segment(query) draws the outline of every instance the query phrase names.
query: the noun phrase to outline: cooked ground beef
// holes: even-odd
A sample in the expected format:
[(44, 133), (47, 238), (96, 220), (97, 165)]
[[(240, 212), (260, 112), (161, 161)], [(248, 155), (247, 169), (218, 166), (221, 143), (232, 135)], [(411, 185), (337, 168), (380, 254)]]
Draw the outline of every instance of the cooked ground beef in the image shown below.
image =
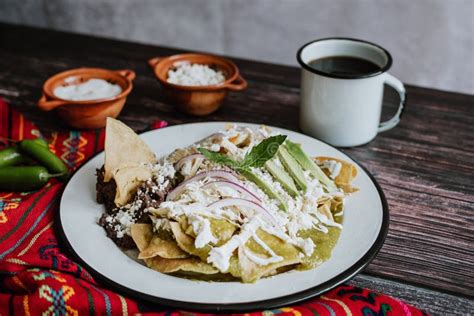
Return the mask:
[[(100, 217), (99, 224), (105, 229), (107, 236), (113, 240), (119, 247), (127, 249), (136, 247), (131, 237), (126, 234), (119, 238), (117, 235), (118, 233), (115, 227), (122, 224), (114, 217), (120, 210), (127, 211), (126, 207), (119, 208), (115, 206), (114, 200), (116, 187), (115, 182), (111, 181), (107, 183), (103, 183), (103, 167), (97, 170), (97, 183), (96, 187), (97, 195), (97, 202), (105, 205), (107, 211)], [(150, 223), (151, 221), (145, 210), (149, 207), (157, 208), (165, 199), (167, 194), (172, 188), (172, 184), (170, 183), (161, 189), (154, 181), (146, 181), (139, 186), (133, 200), (132, 204), (137, 206), (132, 213), (132, 223)]]

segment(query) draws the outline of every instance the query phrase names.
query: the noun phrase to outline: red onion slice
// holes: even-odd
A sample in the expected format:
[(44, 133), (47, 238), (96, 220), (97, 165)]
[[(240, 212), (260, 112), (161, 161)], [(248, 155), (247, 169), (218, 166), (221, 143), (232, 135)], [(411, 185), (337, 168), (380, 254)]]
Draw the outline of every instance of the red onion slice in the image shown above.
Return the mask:
[(232, 182), (237, 182), (238, 180), (236, 176), (231, 172), (223, 170), (210, 170), (212, 171), (207, 171), (199, 173), (196, 175), (184, 181), (170, 192), (169, 193), (166, 198), (166, 201), (170, 201), (175, 199), (184, 189), (187, 184), (197, 181), (201, 180), (207, 177), (212, 178), (217, 178), (224, 179), (228, 180)]
[[(274, 227), (279, 228), (281, 226), (276, 219), (269, 211), (259, 204), (253, 201), (244, 199), (236, 198), (225, 198), (210, 204), (209, 207), (216, 208), (221, 208), (231, 206), (240, 206), (249, 208), (253, 209), (262, 214), (271, 222)], [(248, 217), (250, 215), (244, 213), (246, 211), (241, 209), (242, 210), (244, 215)]]
[(182, 158), (176, 163), (176, 167), (174, 167), (178, 170), (180, 170), (183, 165), (188, 161), (193, 159), (200, 158), (204, 159), (204, 156), (201, 154), (199, 153), (195, 153), (197, 154), (192, 154)]
[(220, 180), (218, 181), (214, 181), (206, 184), (201, 188), (205, 189), (211, 186), (212, 185), (225, 186), (233, 189), (244, 195), (250, 200), (254, 202), (259, 204), (262, 203), (261, 199), (257, 197), (257, 196), (242, 185), (237, 182), (235, 182), (224, 180)]

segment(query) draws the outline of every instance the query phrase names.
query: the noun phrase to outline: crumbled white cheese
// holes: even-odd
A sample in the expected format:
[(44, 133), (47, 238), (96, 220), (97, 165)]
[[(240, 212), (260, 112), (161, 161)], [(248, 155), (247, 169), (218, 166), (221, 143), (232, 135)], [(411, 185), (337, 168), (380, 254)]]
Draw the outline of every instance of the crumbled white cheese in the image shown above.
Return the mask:
[(155, 191), (162, 191), (169, 183), (169, 179), (173, 178), (175, 175), (176, 171), (173, 165), (169, 161), (165, 160), (161, 163), (155, 164), (148, 164), (148, 166), (151, 170), (154, 177), (157, 183), (157, 187), (156, 187)]
[(154, 231), (161, 231), (159, 230), (171, 231), (171, 227), (170, 222), (168, 219), (164, 218), (158, 218), (155, 216), (150, 216), (151, 219), (153, 223), (153, 227)]
[(131, 225), (135, 223), (136, 219), (134, 216), (136, 211), (137, 211), (142, 207), (143, 201), (139, 199), (137, 199), (126, 205), (115, 213), (109, 215), (105, 217), (105, 221), (109, 224), (116, 223), (112, 228), (116, 233), (117, 238), (122, 238), (126, 235), (131, 235)]
[(122, 227), (122, 226), (118, 224), (113, 227), (113, 229), (118, 233), (116, 234), (117, 238), (123, 238), (125, 234), (125, 232)]
[(215, 70), (207, 65), (197, 64), (182, 63), (168, 71), (168, 75), (167, 82), (174, 84), (186, 86), (201, 86), (216, 85), (221, 83), (225, 81), (225, 77), (221, 70)]

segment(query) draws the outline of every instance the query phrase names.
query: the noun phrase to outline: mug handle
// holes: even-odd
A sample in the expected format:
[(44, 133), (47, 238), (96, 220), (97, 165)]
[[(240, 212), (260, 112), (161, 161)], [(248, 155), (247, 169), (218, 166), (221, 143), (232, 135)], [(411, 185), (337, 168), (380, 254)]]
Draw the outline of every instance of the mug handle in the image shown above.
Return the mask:
[(400, 121), (400, 119), (405, 109), (407, 96), (405, 87), (401, 81), (395, 77), (387, 73), (385, 73), (384, 83), (390, 86), (396, 90), (399, 94), (400, 98), (400, 102), (397, 111), (393, 117), (386, 121), (379, 124), (378, 132), (383, 132), (391, 129), (397, 125)]

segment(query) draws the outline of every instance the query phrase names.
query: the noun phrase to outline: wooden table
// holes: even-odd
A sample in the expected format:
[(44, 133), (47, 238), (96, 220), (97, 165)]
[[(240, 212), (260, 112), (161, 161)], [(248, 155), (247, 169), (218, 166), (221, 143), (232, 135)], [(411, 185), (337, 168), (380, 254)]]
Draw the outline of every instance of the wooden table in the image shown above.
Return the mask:
[[(408, 86), (408, 101), (406, 111), (399, 126), (380, 135), (368, 145), (343, 150), (364, 164), (381, 184), (389, 202), (391, 219), (389, 234), (382, 249), (374, 261), (350, 282), (400, 298), (430, 313), (443, 314), (474, 312), (474, 238), (473, 234), (474, 200), (474, 96)], [(178, 113), (163, 97), (157, 82), (146, 62), (150, 57), (174, 54), (179, 50), (31, 28), (0, 24), (0, 95), (37, 124), (44, 131), (66, 129), (53, 115), (40, 112), (36, 106), (43, 82), (50, 76), (66, 69), (88, 66), (116, 69), (134, 69), (137, 73), (134, 88), (120, 117), (124, 121), (138, 131), (156, 119), (165, 119), (171, 124), (201, 121), (236, 121), (262, 123), (298, 131), (298, 117), (300, 72), (297, 68), (237, 59), (233, 59), (249, 83), (249, 88), (243, 92), (230, 94), (222, 108), (216, 113), (204, 118), (195, 118)], [(394, 91), (385, 90), (386, 116), (393, 112), (398, 101)]]

